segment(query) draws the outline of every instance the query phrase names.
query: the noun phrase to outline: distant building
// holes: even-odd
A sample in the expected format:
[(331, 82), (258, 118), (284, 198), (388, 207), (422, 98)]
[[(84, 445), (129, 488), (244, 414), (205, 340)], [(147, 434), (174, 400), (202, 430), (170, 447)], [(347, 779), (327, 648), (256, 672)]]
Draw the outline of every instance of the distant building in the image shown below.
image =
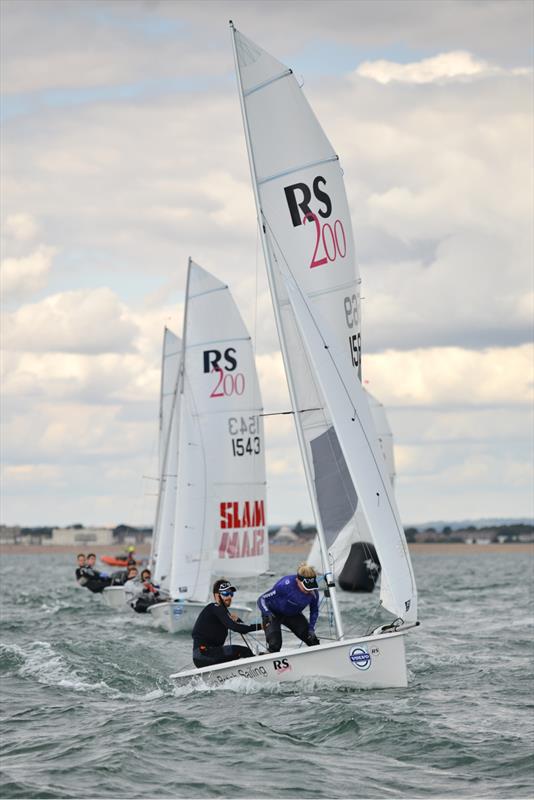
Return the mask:
[(292, 544), (297, 543), (299, 539), (298, 535), (291, 530), (288, 526), (282, 526), (272, 539), (272, 543), (279, 543)]
[(42, 544), (55, 545), (74, 545), (87, 546), (110, 545), (114, 543), (113, 536), (113, 530), (109, 528), (54, 528), (52, 532), (52, 537), (48, 540), (44, 540)]
[(0, 543), (7, 544), (13, 544), (17, 543), (20, 539), (21, 534), (21, 530), (20, 526), (12, 526), (0, 525)]

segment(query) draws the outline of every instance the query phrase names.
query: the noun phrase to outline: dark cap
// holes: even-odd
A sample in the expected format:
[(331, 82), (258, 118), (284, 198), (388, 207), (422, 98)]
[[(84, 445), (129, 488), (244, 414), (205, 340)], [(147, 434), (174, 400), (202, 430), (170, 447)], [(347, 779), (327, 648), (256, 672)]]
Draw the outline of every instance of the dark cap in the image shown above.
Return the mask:
[(307, 577), (297, 574), (297, 578), (301, 583), (304, 589), (311, 591), (318, 588), (318, 585), (317, 581), (316, 576)]
[(232, 585), (231, 582), (226, 579), (218, 579), (213, 586), (213, 593), (216, 594), (220, 593), (222, 591), (233, 591), (233, 592), (237, 591), (235, 586)]

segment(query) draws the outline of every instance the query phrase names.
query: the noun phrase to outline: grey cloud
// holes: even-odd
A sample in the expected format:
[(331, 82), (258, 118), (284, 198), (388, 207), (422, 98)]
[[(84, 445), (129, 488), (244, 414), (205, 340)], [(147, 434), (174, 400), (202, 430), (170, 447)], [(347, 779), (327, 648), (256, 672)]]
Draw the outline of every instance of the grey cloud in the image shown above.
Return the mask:
[[(262, 44), (281, 59), (298, 58), (299, 50), (314, 45), (319, 55), (324, 54), (324, 42), (354, 47), (356, 63), (369, 55), (369, 50), (402, 46), (403, 50), (430, 53), (447, 49), (468, 49), (485, 57), (503, 59), (508, 65), (530, 61), (532, 6), (520, 1), (467, 3), (462, 0), (400, 0), (346, 2), (342, 0), (307, 3), (305, 14), (300, 0), (267, 3), (256, 0), (238, 4), (224, 0), (193, 2), (118, 2), (110, 0), (96, 4), (78, 0), (8, 0), (2, 4), (3, 54), (3, 91), (30, 91), (58, 88), (93, 87), (137, 83), (156, 78), (230, 74), (232, 69), (228, 19), (237, 12), (236, 24), (249, 36), (262, 39)], [(173, 26), (165, 32), (165, 21)]]

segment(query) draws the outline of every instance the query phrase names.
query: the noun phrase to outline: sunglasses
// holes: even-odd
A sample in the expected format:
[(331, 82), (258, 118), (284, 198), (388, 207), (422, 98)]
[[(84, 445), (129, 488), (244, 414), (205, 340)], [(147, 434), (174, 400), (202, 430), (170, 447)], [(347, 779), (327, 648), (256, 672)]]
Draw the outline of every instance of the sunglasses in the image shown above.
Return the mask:
[(313, 588), (317, 588), (317, 581), (315, 577), (308, 577), (302, 576), (297, 574), (297, 578), (307, 589)]
[(221, 597), (232, 597), (234, 596), (234, 592), (232, 591), (220, 591), (219, 593)]

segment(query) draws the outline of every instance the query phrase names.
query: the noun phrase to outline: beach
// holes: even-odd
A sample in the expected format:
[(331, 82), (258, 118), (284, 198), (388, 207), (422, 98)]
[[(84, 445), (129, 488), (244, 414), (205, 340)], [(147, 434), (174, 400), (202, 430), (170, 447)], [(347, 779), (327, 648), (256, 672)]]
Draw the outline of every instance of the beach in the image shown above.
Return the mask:
[[(534, 557), (534, 543), (474, 544), (450, 543), (414, 543), (409, 545), (409, 552), (419, 554), (446, 555), (478, 555), (486, 553), (524, 553)], [(89, 546), (77, 545), (44, 545), (0, 544), (0, 557), (10, 555), (67, 554), (75, 554), (82, 551), (93, 552), (98, 556), (125, 554), (125, 545)], [(303, 556), (310, 550), (311, 542), (301, 542), (294, 544), (270, 544), (270, 553), (285, 553)], [(150, 554), (150, 543), (146, 542), (136, 547), (136, 557), (147, 558)]]

